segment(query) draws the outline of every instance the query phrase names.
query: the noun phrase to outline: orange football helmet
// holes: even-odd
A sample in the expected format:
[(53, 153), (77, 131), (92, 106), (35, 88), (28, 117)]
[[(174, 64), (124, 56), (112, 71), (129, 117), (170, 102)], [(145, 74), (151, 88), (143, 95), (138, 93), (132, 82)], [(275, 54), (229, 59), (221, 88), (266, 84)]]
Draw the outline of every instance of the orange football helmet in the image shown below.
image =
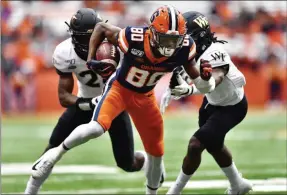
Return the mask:
[(169, 57), (174, 53), (176, 49), (181, 47), (183, 43), (187, 30), (186, 27), (186, 23), (184, 18), (182, 14), (172, 6), (167, 5), (159, 8), (153, 13), (150, 19), (151, 24), (150, 25), (151, 36), (150, 38), (151, 46), (156, 47), (160, 53), (160, 54), (164, 56)]

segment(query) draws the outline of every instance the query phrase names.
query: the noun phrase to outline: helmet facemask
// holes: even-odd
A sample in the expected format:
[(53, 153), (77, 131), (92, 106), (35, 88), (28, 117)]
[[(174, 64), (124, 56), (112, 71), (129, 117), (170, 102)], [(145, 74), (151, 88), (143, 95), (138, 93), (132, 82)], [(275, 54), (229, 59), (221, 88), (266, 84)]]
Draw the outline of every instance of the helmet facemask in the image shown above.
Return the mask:
[(176, 31), (173, 31), (165, 33), (161, 33), (157, 32), (153, 26), (150, 27), (151, 31), (151, 45), (157, 49), (161, 55), (166, 56), (164, 57), (169, 57), (173, 55), (176, 49), (180, 48), (182, 46), (184, 39), (184, 35), (178, 35), (180, 34)]

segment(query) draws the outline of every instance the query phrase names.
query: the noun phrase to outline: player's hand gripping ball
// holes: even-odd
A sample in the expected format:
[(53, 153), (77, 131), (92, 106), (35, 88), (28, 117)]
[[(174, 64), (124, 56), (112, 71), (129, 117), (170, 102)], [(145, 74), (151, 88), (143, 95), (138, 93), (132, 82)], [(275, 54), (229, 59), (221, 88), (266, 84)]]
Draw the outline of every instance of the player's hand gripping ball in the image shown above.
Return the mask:
[(104, 41), (106, 42), (101, 43), (101, 44), (97, 50), (96, 55), (96, 59), (91, 60), (87, 62), (87, 67), (102, 77), (104, 81), (108, 79), (111, 75), (115, 71), (120, 59), (120, 53), (118, 49), (113, 45), (111, 43)]

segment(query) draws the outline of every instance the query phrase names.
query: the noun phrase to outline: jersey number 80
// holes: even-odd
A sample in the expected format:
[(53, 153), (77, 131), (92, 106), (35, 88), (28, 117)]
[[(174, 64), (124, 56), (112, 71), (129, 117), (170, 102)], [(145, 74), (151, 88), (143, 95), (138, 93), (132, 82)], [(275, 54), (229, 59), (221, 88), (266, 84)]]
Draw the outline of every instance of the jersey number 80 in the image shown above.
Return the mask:
[(149, 86), (154, 86), (165, 73), (163, 72), (156, 72), (152, 74), (149, 73), (151, 72), (144, 70), (143, 70), (133, 66), (134, 67), (131, 67), (128, 74), (125, 80), (134, 86), (140, 88), (138, 87), (143, 87), (144, 85)]
[[(130, 83), (132, 85), (139, 88), (145, 86), (143, 85), (150, 86), (154, 86), (165, 73), (161, 72), (157, 72), (152, 74), (151, 75), (149, 71), (143, 70), (133, 66), (134, 67), (131, 67), (128, 74), (126, 78), (126, 81)], [(131, 40), (134, 41), (143, 41), (144, 39), (143, 28), (131, 28)]]

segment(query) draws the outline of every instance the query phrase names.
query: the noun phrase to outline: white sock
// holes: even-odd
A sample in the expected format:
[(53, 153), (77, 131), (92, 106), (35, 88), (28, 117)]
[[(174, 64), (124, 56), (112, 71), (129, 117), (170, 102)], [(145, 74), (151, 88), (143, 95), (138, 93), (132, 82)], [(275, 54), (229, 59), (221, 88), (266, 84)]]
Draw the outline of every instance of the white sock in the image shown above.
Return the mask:
[(231, 187), (234, 187), (238, 186), (238, 182), (241, 180), (241, 176), (236, 167), (234, 162), (232, 162), (232, 163), (229, 167), (221, 168), (224, 173), (228, 179), (230, 183)]
[[(104, 129), (102, 127), (99, 123), (95, 121), (92, 121), (86, 124), (83, 124), (77, 127), (64, 141), (64, 146), (70, 149), (77, 146), (82, 144), (88, 141), (93, 138), (96, 138), (100, 136), (104, 133)], [(64, 150), (60, 152), (65, 152)]]
[[(141, 153), (142, 153), (145, 159), (143, 166), (140, 170), (146, 171), (147, 167), (148, 161), (147, 153), (144, 151), (135, 151)], [(164, 162), (162, 158), (161, 170), (162, 168), (163, 181), (165, 180), (166, 176), (166, 174)], [(161, 182), (162, 178), (161, 177), (160, 183), (161, 181), (160, 186), (161, 186), (163, 182)]]
[(162, 157), (156, 157), (149, 154), (147, 154), (147, 164), (145, 172), (147, 180), (146, 194), (157, 194), (157, 189), (159, 188), (160, 184), (160, 182), (163, 170), (162, 169)]
[(24, 194), (34, 194), (32, 195), (38, 194), (38, 192), (40, 189), (42, 185), (49, 176), (51, 174), (52, 170), (51, 169), (48, 173), (41, 178), (34, 179), (31, 175), (27, 183), (26, 188)]
[(168, 191), (167, 194), (180, 194), (183, 189), (191, 177), (193, 175), (185, 175), (187, 174), (183, 173), (182, 168), (181, 170), (176, 180), (176, 181), (171, 187)]
[[(164, 181), (160, 181), (160, 188), (161, 186), (165, 180), (166, 176), (166, 172), (164, 162), (164, 161), (163, 159), (161, 166), (162, 171), (162, 175), (161, 180), (162, 180)], [(162, 179), (162, 177), (163, 177), (163, 178)]]

